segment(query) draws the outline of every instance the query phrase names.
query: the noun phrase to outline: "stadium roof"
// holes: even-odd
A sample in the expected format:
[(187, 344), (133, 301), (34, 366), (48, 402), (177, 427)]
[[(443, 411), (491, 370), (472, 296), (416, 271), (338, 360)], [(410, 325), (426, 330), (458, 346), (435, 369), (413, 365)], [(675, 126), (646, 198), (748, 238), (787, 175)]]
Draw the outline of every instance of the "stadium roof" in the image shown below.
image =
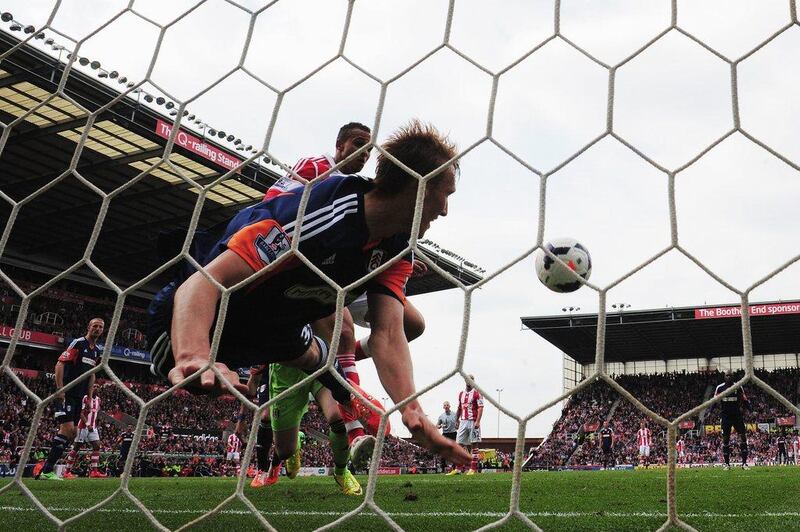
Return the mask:
[[(72, 174), (57, 180), (68, 169), (87, 121), (87, 109), (92, 113), (121, 94), (98, 78), (111, 77), (122, 83), (121, 90), (134, 86), (122, 76), (99, 69), (93, 76), (73, 67), (63, 91), (69, 97), (54, 96), (65, 67), (61, 60), (27, 43), (0, 61), (0, 120), (5, 125), (35, 109), (12, 128), (0, 158), (0, 190), (17, 202), (50, 183), (51, 188), (25, 204), (17, 216), (2, 260), (19, 266), (26, 265), (44, 271), (65, 269), (82, 258), (101, 207), (101, 197)], [(247, 158), (255, 150), (235, 148), (211, 140), (204, 134), (225, 136), (207, 126), (202, 133), (189, 129), (184, 132), (202, 144), (175, 143), (168, 164), (163, 164), (111, 200), (91, 261), (116, 282), (124, 286), (145, 277), (162, 264), (157, 252), (158, 234), (187, 230), (199, 191), (179, 176), (186, 176), (204, 186)], [(141, 94), (120, 99), (97, 117), (76, 165), (77, 174), (107, 194), (133, 179), (162, 158), (172, 119), (142, 100)], [(254, 160), (208, 193), (199, 227), (210, 227), (229, 218), (244, 205), (257, 201), (280, 174)], [(467, 285), (481, 279), (477, 268), (466, 267), (463, 259), (453, 261), (434, 245), (426, 248), (425, 254)], [(453, 287), (449, 282), (433, 271), (410, 281), (409, 296)], [(20, 42), (15, 36), (0, 31), (0, 55)], [(0, 219), (8, 219), (12, 206), (0, 199)], [(157, 278), (144, 291), (155, 291), (164, 282)]]
[[(717, 305), (710, 306), (672, 308), (608, 313), (606, 318), (605, 362), (619, 362), (736, 356), (743, 354), (742, 329), (738, 306)], [(757, 355), (800, 353), (800, 301), (754, 303), (750, 308), (753, 352)], [(574, 314), (570, 316), (521, 317), (522, 325), (535, 332), (581, 364), (593, 363), (595, 359), (598, 314)]]

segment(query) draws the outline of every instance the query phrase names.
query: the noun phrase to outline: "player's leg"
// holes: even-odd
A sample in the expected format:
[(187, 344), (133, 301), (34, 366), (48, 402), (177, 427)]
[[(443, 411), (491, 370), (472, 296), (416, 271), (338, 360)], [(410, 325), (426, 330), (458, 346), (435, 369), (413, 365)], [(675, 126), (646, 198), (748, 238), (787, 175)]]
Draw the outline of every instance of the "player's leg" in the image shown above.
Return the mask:
[(363, 494), (362, 486), (346, 467), (350, 456), (350, 448), (344, 424), (341, 418), (338, 406), (327, 389), (317, 387), (314, 396), (330, 426), (328, 436), (334, 460), (334, 478), (344, 494), (356, 496)]
[[(270, 405), (270, 418), (275, 448), (270, 465), (270, 469), (266, 485), (274, 484), (277, 480), (279, 475), (281, 462), (286, 461), (287, 476), (294, 479), (299, 471), (300, 462), (299, 429), (302, 418), (307, 410), (309, 394), (312, 390), (312, 386), (319, 383), (315, 382), (298, 387), (289, 394)], [(301, 370), (284, 366), (280, 364), (272, 364), (270, 368), (270, 397), (274, 397), (302, 380), (305, 376)]]
[[(459, 422), (456, 438), (456, 443), (468, 450), (468, 448), (471, 444), (471, 423), (462, 419)], [(464, 466), (459, 465), (455, 465), (448, 475), (449, 476), (460, 474), (464, 468)]]
[(747, 470), (748, 449), (746, 428), (743, 419), (740, 417), (734, 421), (734, 427), (737, 432), (740, 444), (740, 450), (742, 462), (742, 467)]
[(106, 474), (100, 471), (99, 467), (100, 449), (100, 445), (99, 436), (96, 429), (93, 431), (89, 431), (87, 436), (92, 447), (90, 471), (89, 478), (107, 478)]
[(261, 420), (259, 423), (256, 444), (256, 461), (259, 470), (265, 472), (269, 469), (269, 457), (273, 442), (273, 434), (269, 412), (269, 407), (264, 412)]
[(477, 445), (480, 441), (480, 435), (479, 428), (474, 428), (474, 421), (472, 428), (470, 432), (470, 446), (469, 450), (471, 455), (471, 460), (470, 469), (468, 474), (474, 474), (478, 472), (478, 452)]
[[(404, 318), (404, 331), (408, 342), (411, 342), (423, 334), (425, 329), (425, 322), (424, 318), (418, 309), (412, 304), (410, 300), (406, 299), (403, 318)], [(371, 358), (371, 354), (369, 350), (369, 334), (367, 336), (355, 342), (354, 349), (355, 360), (362, 360), (366, 358)], [(364, 320), (356, 320), (359, 324), (368, 325)], [(367, 311), (364, 318), (367, 321), (370, 318)]]
[(76, 422), (80, 415), (80, 405), (77, 401), (67, 396), (56, 413), (55, 419), (60, 424), (58, 434), (55, 436), (43, 468), (37, 477), (46, 480), (61, 480), (54, 472), (55, 465), (76, 437)]
[(425, 328), (425, 321), (423, 316), (417, 308), (406, 298), (406, 304), (404, 308), (403, 323), (404, 321), (404, 329), (408, 343), (421, 336), (424, 332)]
[(477, 471), (477, 454), (475, 446), (471, 442), (466, 448), (471, 457), (471, 460), (469, 470), (465, 473), (468, 475), (474, 475)]
[[(283, 366), (299, 369), (306, 374), (312, 374), (324, 367), (327, 362), (329, 345), (327, 341), (321, 337), (314, 335), (310, 325), (301, 328), (291, 335), (294, 343), (301, 343), (306, 347), (301, 355), (291, 359), (278, 361)], [(317, 380), (324, 386), (330, 390), (333, 396), (339, 403), (348, 404), (351, 400), (351, 393), (328, 371), (317, 376)], [(331, 371), (337, 372), (344, 378), (344, 374), (336, 361)]]
[[(342, 324), (337, 355), (337, 362), (344, 375), (351, 383), (360, 384), (360, 380), (355, 361), (355, 339), (353, 319), (349, 309), (343, 308)], [(359, 419), (359, 413), (357, 407), (351, 404), (342, 404), (340, 413), (346, 428), (350, 444), (354, 445), (357, 440), (365, 436), (364, 428)], [(315, 334), (331, 344), (335, 325), (336, 315), (332, 314), (313, 323), (312, 326)]]
[(722, 434), (723, 456), (726, 470), (730, 468), (730, 436), (731, 432), (732, 424), (731, 420), (726, 417), (721, 418)]
[(81, 430), (72, 445), (66, 459), (64, 470), (62, 474), (62, 478), (67, 479), (74, 479), (78, 477), (75, 475), (71, 472), (78, 455), (83, 439), (83, 430)]

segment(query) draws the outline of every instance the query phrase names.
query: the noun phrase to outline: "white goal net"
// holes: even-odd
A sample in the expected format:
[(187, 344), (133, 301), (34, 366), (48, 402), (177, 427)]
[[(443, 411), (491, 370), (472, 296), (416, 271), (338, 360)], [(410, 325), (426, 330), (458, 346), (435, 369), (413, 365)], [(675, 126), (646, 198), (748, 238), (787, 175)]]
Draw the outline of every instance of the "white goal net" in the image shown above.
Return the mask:
[[(679, 424), (722, 399), (717, 396), (671, 420), (660, 416), (619, 385), (605, 369), (606, 314), (611, 291), (666, 255), (679, 253), (736, 296), (740, 302), (745, 374), (727, 396), (745, 384), (760, 387), (788, 410), (800, 416), (800, 409), (755, 374), (749, 312), (752, 292), (800, 261), (797, 249), (745, 288), (737, 287), (682, 244), (676, 197), (676, 176), (696, 164), (731, 136), (739, 136), (791, 169), (795, 179), (800, 179), (799, 158), (742, 125), (740, 67), (784, 36), (798, 32), (796, 2), (782, 1), (782, 21), (745, 51), (731, 55), (681, 23), (681, 1), (665, 2), (667, 17), (646, 39), (613, 61), (601, 57), (577, 35), (563, 30), (561, 0), (547, 3), (548, 19), (535, 39), (524, 39), (524, 50), (499, 65), (484, 60), (481, 53), (453, 36), (453, 26), (461, 11), (474, 7), (455, 0), (442, 4), (436, 19), (419, 22), (437, 27), (436, 39), (399, 69), (365, 66), (348, 44), (354, 19), (370, 2), (351, 0), (336, 7), (343, 13), (341, 24), (327, 26), (329, 53), (308, 48), (302, 36), (278, 49), (262, 48), (276, 44), (262, 39), (264, 17), (291, 1), (248, 2), (200, 0), (160, 18), (142, 10), (134, 0), (109, 15), (103, 23), (78, 36), (61, 29), (58, 22), (68, 3), (60, 0), (40, 9), (39, 22), (30, 22), (13, 12), (4, 22), (21, 41), (0, 57), (0, 66), (22, 46), (47, 46), (64, 65), (57, 91), (32, 106), (18, 109), (14, 120), (1, 125), (0, 155), (18, 125), (31, 120), (53, 103), (81, 110), (87, 117), (70, 166), (60, 175), (23, 198), (13, 198), (0, 189), (0, 199), (10, 207), (0, 242), (2, 256), (24, 208), (64, 179), (76, 179), (100, 198), (101, 205), (84, 253), (78, 262), (33, 291), (22, 290), (7, 273), (0, 276), (22, 300), (14, 330), (1, 369), (37, 405), (13, 481), (0, 488), (0, 495), (18, 489), (61, 530), (119, 498), (129, 498), (156, 529), (167, 529), (130, 488), (131, 472), (148, 413), (199, 374), (144, 402), (117, 377), (109, 364), (114, 338), (122, 334), (119, 326), (126, 298), (189, 255), (190, 239), (209, 203), (219, 197), (219, 188), (248, 163), (268, 161), (282, 172), (291, 172), (292, 161), (281, 151), (280, 120), (283, 110), (295, 104), (292, 96), (313, 82), (314, 75), (343, 62), (376, 87), (371, 149), (391, 158), (376, 139), (387, 136), (384, 118), (396, 88), (414, 93), (416, 84), (403, 85), (412, 71), (425, 68), (443, 52), (459, 57), (488, 89), (488, 100), (462, 110), (464, 115), (480, 115), (481, 128), (474, 138), (459, 139), (459, 160), (488, 145), (522, 166), (536, 183), (538, 199), (528, 202), (533, 222), (527, 247), (473, 285), (466, 285), (433, 262), (428, 267), (458, 287), (465, 309), (453, 337), (460, 337), (455, 364), (439, 377), (429, 376), (417, 393), (392, 407), (384, 417), (384, 423), (407, 403), (456, 376), (466, 377), (465, 360), (471, 327), (470, 317), (475, 293), (526, 260), (546, 242), (548, 193), (557, 173), (603, 142), (612, 139), (665, 179), (669, 237), (664, 247), (610, 282), (600, 284), (589, 280), (581, 290), (595, 294), (599, 316), (594, 372), (567, 393), (544, 402), (522, 416), (506, 406), (477, 380), (477, 387), (487, 400), (515, 425), (517, 439), (508, 513), (482, 529), (497, 528), (514, 519), (537, 531), (539, 526), (519, 507), (527, 428), (534, 418), (597, 381), (604, 381), (646, 416), (666, 430), (668, 449), (665, 529), (676, 526), (693, 531), (681, 518), (676, 502), (676, 469), (675, 446)], [(87, 268), (116, 292), (116, 308), (109, 323), (102, 362), (92, 373), (105, 372), (139, 407), (135, 436), (118, 489), (110, 496), (68, 519), (58, 519), (22, 480), (24, 465), (30, 461), (37, 427), (56, 396), (38, 397), (11, 369), (31, 300), (79, 268)], [(619, 76), (642, 56), (670, 38), (680, 38), (710, 56), (727, 77), (722, 82), (730, 88), (723, 105), (732, 125), (693, 147), (691, 155), (673, 158), (656, 156), (658, 139), (634, 140), (618, 128), (617, 109), (631, 90), (619, 91)], [(497, 135), (496, 107), (504, 97), (504, 81), (557, 43), (603, 79), (606, 91), (600, 108), (592, 110), (604, 118), (601, 127), (547, 168), (520, 152), (518, 139), (509, 141)], [(91, 261), (107, 214), (118, 196), (154, 172), (172, 171), (177, 182), (197, 190), (197, 200), (180, 254), (132, 286), (120, 287)], [(171, 124), (163, 151), (148, 162), (134, 179), (108, 192), (76, 169), (101, 115), (120, 100), (145, 97), (171, 102), (163, 113)], [(243, 160), (212, 182), (199, 183), (171, 160), (181, 127), (194, 127), (192, 107), (218, 91), (231, 93), (235, 113), (250, 112), (262, 119), (265, 135), (250, 146), (239, 145)], [(119, 94), (101, 109), (87, 110), (64, 90), (68, 79), (78, 71), (110, 74), (105, 65), (95, 67), (84, 51), (92, 39), (122, 20), (135, 19), (155, 35), (153, 50), (139, 74), (111, 84)], [(164, 65), (163, 54), (178, 57), (167, 49), (176, 30), (183, 39), (192, 34), (186, 22), (209, 7), (235, 12), (240, 25), (234, 28), (229, 45), (238, 48), (234, 63), (216, 68), (191, 65), (203, 52), (185, 54), (180, 65)], [(259, 407), (232, 387), (229, 391), (255, 413), (235, 490), (217, 506), (181, 527), (186, 528), (210, 518), (235, 501), (244, 504), (266, 530), (274, 527), (244, 492), (247, 465), (253, 459), (259, 416), (276, 398)], [(393, 530), (403, 529), (375, 500), (383, 436), (378, 437), (363, 501), (358, 507), (323, 527), (332, 528), (365, 512), (377, 513)], [(223, 377), (213, 365), (230, 295), (259, 276), (227, 289), (205, 273), (222, 295), (222, 304), (213, 337), (210, 369)], [(302, 61), (316, 61), (312, 68), (276, 62), (263, 71), (251, 68), (248, 58), (255, 54), (291, 56), (293, 46)], [(197, 69), (197, 81), (176, 92), (153, 75), (166, 69)], [(263, 100), (238, 102), (227, 83), (238, 77), (245, 78)], [(347, 290), (356, 286), (335, 286), (339, 311), (326, 372), (333, 363), (342, 324), (341, 312)], [(423, 198), (419, 194), (413, 235), (418, 235)], [(454, 79), (450, 88), (457, 99), (461, 81)], [(461, 181), (503, 177), (465, 175)], [(404, 10), (402, 3), (385, 4), (389, 11)], [(564, 86), (564, 90), (581, 98), (580, 88)], [(299, 239), (292, 244), (291, 256), (299, 256)], [(299, 212), (303, 212), (311, 190), (308, 186)], [(428, 118), (412, 108), (409, 112), (424, 120)], [(415, 175), (423, 184), (434, 177)], [(416, 238), (412, 238), (410, 249), (417, 251)], [(321, 276), (321, 270), (308, 262), (308, 266)], [(530, 85), (551, 80), (530, 79)], [(315, 378), (311, 375), (292, 390)], [(219, 32), (228, 31), (223, 20)], [(311, 124), (315, 110), (308, 115)]]

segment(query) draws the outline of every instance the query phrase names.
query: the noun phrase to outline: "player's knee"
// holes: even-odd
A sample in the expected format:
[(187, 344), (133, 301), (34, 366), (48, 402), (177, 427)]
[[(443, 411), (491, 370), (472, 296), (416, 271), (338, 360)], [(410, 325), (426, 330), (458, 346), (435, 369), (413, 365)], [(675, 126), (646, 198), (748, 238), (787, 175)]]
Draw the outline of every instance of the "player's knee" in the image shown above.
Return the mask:
[(414, 310), (406, 312), (404, 315), (404, 329), (407, 340), (410, 342), (419, 337), (424, 333), (425, 327), (425, 322), (423, 317), (419, 312), (414, 309)]

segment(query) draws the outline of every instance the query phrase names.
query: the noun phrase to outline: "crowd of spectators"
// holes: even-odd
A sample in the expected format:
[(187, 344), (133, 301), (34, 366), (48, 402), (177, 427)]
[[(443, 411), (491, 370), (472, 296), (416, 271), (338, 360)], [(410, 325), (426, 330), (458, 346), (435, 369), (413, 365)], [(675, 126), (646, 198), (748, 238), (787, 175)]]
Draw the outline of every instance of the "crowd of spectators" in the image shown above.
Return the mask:
[[(600, 465), (602, 460), (598, 431), (606, 419), (615, 435), (614, 454), (617, 463), (638, 464), (638, 447), (636, 436), (640, 421), (645, 420), (652, 433), (650, 464), (665, 464), (667, 459), (666, 430), (648, 418), (631, 403), (623, 399), (603, 381), (597, 381), (570, 398), (546, 440), (536, 449), (532, 450), (528, 465), (533, 467), (592, 466)], [(710, 398), (717, 384), (722, 383), (723, 377), (720, 372), (693, 373), (678, 372), (664, 374), (619, 376), (614, 379), (649, 409), (667, 419), (673, 419)], [(744, 413), (745, 421), (755, 425), (756, 431), (748, 435), (750, 455), (755, 463), (769, 463), (775, 459), (775, 432), (778, 418), (791, 416), (791, 411), (759, 387), (749, 384), (744, 387), (750, 403)], [(682, 432), (687, 446), (687, 463), (719, 463), (721, 443), (720, 436), (717, 432), (706, 433), (701, 424), (712, 425), (719, 423), (719, 407), (717, 403), (689, 420)], [(800, 371), (797, 367), (772, 371), (756, 370), (756, 374), (794, 404), (800, 403), (799, 383)], [(773, 432), (764, 431), (768, 423)], [(742, 376), (741, 372), (733, 376), (738, 380)]]
[[(52, 334), (68, 339), (79, 337), (86, 333), (86, 324), (94, 317), (104, 318), (109, 324), (116, 301), (113, 292), (66, 280), (61, 280), (32, 299), (22, 327), (31, 331)], [(147, 348), (147, 342), (143, 332), (146, 328), (146, 302), (132, 297), (125, 300), (128, 304), (124, 306), (114, 343), (119, 346), (143, 350)], [(0, 325), (14, 326), (18, 317), (21, 298), (10, 286), (0, 280)], [(39, 287), (46, 279), (36, 273), (12, 268), (11, 274), (19, 288), (28, 293)]]
[[(224, 439), (234, 427), (240, 404), (230, 396), (213, 397), (191, 394), (183, 390), (178, 390), (150, 407), (145, 421), (146, 427), (139, 444), (136, 471), (152, 473), (165, 466), (179, 466), (183, 474), (187, 466), (204, 474), (232, 473), (223, 459), (225, 452)], [(101, 400), (101, 414), (98, 418), (102, 454), (111, 456), (118, 452), (121, 433), (133, 428), (139, 413), (139, 403), (109, 379), (98, 378), (96, 394)], [(0, 464), (4, 463), (5, 454), (11, 455), (8, 462), (15, 464), (17, 455), (27, 436), (36, 405), (7, 375), (0, 379), (0, 419), (2, 423), (0, 434)], [(333, 460), (327, 439), (328, 423), (313, 401), (300, 427), (308, 435), (303, 450), (303, 466), (312, 467), (332, 466)], [(388, 436), (385, 443), (380, 465), (427, 468), (435, 467), (434, 457), (423, 449), (400, 438)], [(51, 409), (47, 408), (39, 422), (33, 444), (34, 449), (48, 449), (57, 431)], [(165, 391), (167, 387), (161, 384), (148, 384), (127, 380), (124, 371), (117, 371), (126, 386), (146, 403)], [(37, 377), (20, 376), (21, 381), (35, 394), (44, 399), (55, 390), (52, 374), (40, 373)]]

